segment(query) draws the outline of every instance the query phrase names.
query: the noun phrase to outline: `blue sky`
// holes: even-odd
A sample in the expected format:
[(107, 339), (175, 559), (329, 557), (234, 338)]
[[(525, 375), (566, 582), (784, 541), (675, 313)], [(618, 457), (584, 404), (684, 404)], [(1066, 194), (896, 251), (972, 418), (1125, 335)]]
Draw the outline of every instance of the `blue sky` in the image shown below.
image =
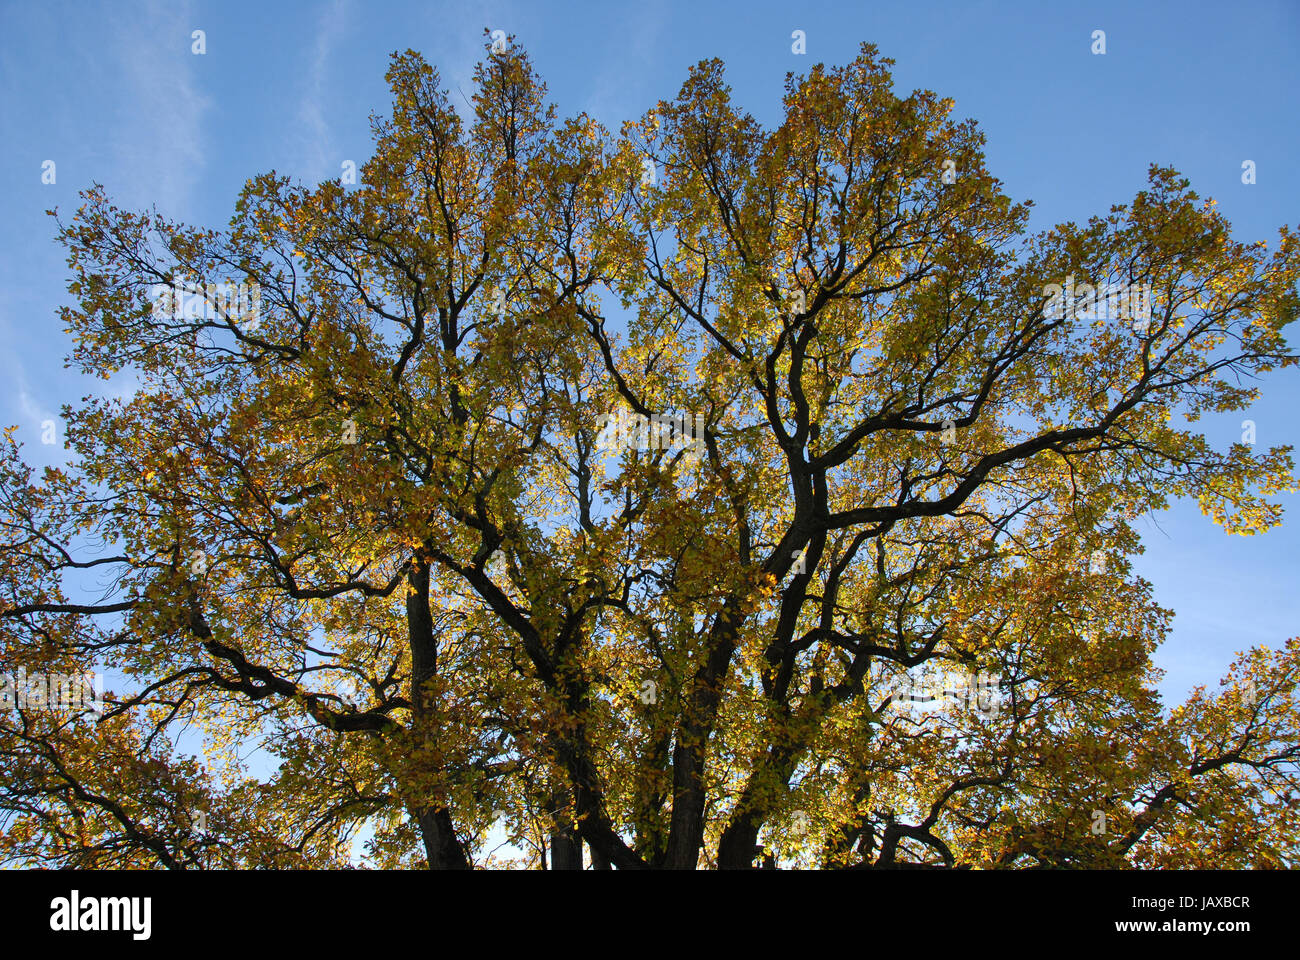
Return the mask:
[[(926, 87), (955, 100), (957, 116), (976, 118), (988, 136), (988, 165), (1014, 199), (1034, 199), (1033, 229), (1104, 212), (1142, 189), (1150, 162), (1174, 165), (1233, 223), (1237, 239), (1274, 241), (1278, 224), (1300, 222), (1300, 131), (1293, 106), (1300, 88), (1300, 5), (1293, 3), (791, 3), (463, 3), (327, 0), (295, 3), (0, 3), (0, 424), (19, 424), (29, 462), (53, 463), (63, 451), (40, 443), (40, 424), (66, 403), (103, 386), (61, 367), (68, 345), (57, 317), (68, 273), (46, 208), (75, 211), (78, 191), (98, 180), (124, 208), (156, 206), (167, 217), (218, 227), (227, 221), (245, 179), (270, 169), (310, 182), (339, 176), (343, 161), (364, 162), (370, 151), (368, 116), (388, 109), (384, 74), (390, 52), (412, 47), (437, 66), (455, 98), (466, 95), (486, 27), (511, 32), (530, 52), (563, 116), (586, 110), (612, 129), (677, 91), (691, 64), (714, 55), (725, 60), (736, 101), (768, 125), (777, 121), (785, 72), (850, 60), (864, 39), (893, 59), (898, 90)], [(1155, 584), (1156, 599), (1177, 611), (1173, 636), (1157, 655), (1169, 697), (1180, 700), (1194, 683), (1215, 684), (1237, 649), (1282, 642), (1300, 623), (1300, 519), (1289, 496), (1287, 525), (1260, 537), (1229, 537), (1187, 502), (1142, 524), (1147, 550), (1136, 570)], [(1260, 446), (1299, 442), (1300, 373), (1266, 381), (1263, 398), (1248, 414), (1206, 419), (1201, 427), (1218, 446), (1240, 440), (1243, 415), (1256, 421)], [(791, 33), (805, 31), (807, 54), (791, 53)], [(1242, 161), (1256, 163), (1257, 183), (1241, 183)], [(1091, 53), (1094, 30), (1105, 30), (1106, 55)], [(192, 31), (205, 31), (206, 54), (192, 54)], [(56, 183), (41, 183), (45, 160), (55, 161)]]

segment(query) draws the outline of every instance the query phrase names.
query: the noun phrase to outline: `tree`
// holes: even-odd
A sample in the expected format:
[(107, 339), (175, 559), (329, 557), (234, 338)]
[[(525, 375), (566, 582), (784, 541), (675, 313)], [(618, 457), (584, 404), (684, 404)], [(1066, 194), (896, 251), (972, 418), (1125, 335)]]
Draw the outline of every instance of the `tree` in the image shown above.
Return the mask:
[[(1279, 329), (1295, 314), (1300, 246), (1286, 227), (1273, 251), (1232, 241), (1228, 224), (1172, 170), (1152, 166), (1147, 189), (1105, 216), (1028, 235), (1028, 205), (1011, 202), (984, 165), (982, 134), (932, 93), (893, 94), (889, 66), (869, 44), (851, 64), (787, 78), (784, 122), (768, 131), (732, 105), (719, 60), (696, 65), (680, 92), (613, 136), (585, 115), (560, 121), (525, 53), (511, 42), (491, 50), (476, 71), (471, 117), (456, 113), (432, 68), (411, 50), (391, 60), (392, 117), (374, 121), (376, 148), (357, 185), (298, 186), (272, 172), (246, 184), (227, 230), (200, 229), (115, 207), (97, 185), (61, 232), (78, 304), (64, 312), (81, 370), (137, 377), (134, 394), (65, 408), (72, 464), (36, 478), (9, 434), (0, 487), (4, 559), (0, 630), (4, 661), (33, 673), (108, 667), (130, 678), (102, 712), (28, 707), (2, 714), (4, 858), (85, 866), (341, 865), (360, 830), (374, 864), (455, 868), (494, 862), (492, 824), (504, 826), (519, 865), (620, 867), (1288, 866), (1296, 864), (1297, 641), (1243, 653), (1221, 691), (1163, 710), (1150, 657), (1171, 618), (1131, 570), (1135, 516), (1191, 495), (1228, 532), (1254, 533), (1281, 523), (1273, 494), (1294, 489), (1289, 449), (1216, 448), (1190, 427), (1201, 413), (1244, 409), (1258, 392), (1241, 381), (1296, 364)], [(178, 735), (203, 730), (207, 764), (177, 753)], [(239, 759), (253, 744), (279, 768), (256, 778)], [(107, 586), (94, 600), (70, 593), (79, 575)]]

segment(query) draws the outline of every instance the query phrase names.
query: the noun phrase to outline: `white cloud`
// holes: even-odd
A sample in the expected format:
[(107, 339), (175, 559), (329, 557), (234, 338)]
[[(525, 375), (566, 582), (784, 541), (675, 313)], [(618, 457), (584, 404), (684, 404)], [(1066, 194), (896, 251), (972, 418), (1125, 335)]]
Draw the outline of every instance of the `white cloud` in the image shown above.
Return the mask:
[(145, 206), (156, 203), (161, 213), (183, 219), (191, 213), (192, 193), (205, 163), (203, 115), (212, 102), (198, 90), (198, 74), (221, 52), (215, 37), (207, 36), (207, 53), (199, 56), (191, 52), (191, 32), (203, 28), (189, 3), (162, 3), (155, 0), (139, 10), (123, 6), (112, 20), (114, 25), (109, 40), (112, 55), (121, 67), (127, 101), (123, 106), (112, 145), (122, 181), (130, 186), (117, 197), (130, 206)]
[(592, 92), (581, 109), (605, 123), (616, 134), (622, 121), (637, 118), (654, 101), (638, 102), (632, 88), (639, 76), (643, 84), (645, 76), (653, 73), (661, 36), (666, 21), (662, 10), (648, 4), (636, 4), (624, 10), (627, 21), (620, 26), (619, 56), (605, 59), (606, 65), (591, 83)]
[(423, 35), (409, 45), (422, 53), (439, 74), (441, 85), (448, 90), (450, 104), (467, 123), (473, 120), (474, 71), (477, 64), (487, 56), (486, 45), (490, 38), (481, 31), (502, 29), (507, 35), (518, 32), (516, 25), (521, 20), (513, 6), (479, 1), (429, 9), (428, 18), (432, 31), (431, 35)]
[(333, 0), (322, 12), (318, 20), (314, 45), (304, 83), (305, 89), (299, 108), (298, 121), (302, 129), (303, 153), (301, 172), (304, 180), (317, 182), (339, 176), (342, 159), (338, 156), (325, 116), (324, 101), (329, 61), (338, 40), (344, 33), (348, 16), (348, 0)]
[[(39, 450), (61, 450), (63, 439), (63, 425), (60, 417), (47, 406), (40, 397), (34, 395), (29, 388), (24, 366), (15, 358), (10, 358), (6, 365), (17, 388), (18, 411), (22, 416), (17, 437), (26, 446), (29, 463), (33, 457), (40, 461), (46, 461), (47, 457), (52, 456), (57, 459), (60, 454), (38, 453)], [(52, 421), (55, 425), (55, 447), (43, 445), (42, 436), (46, 421)]]
[(19, 402), (20, 408), (24, 416), (32, 426), (38, 429), (44, 421), (55, 419), (54, 414), (29, 393), (26, 387), (25, 381), (20, 374)]

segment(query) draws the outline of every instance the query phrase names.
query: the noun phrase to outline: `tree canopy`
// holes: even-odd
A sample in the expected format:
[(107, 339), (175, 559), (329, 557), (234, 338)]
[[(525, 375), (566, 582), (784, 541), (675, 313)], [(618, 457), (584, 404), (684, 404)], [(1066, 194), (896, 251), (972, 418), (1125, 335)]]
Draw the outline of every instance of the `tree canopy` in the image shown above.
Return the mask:
[[(1242, 652), (1221, 686), (1166, 709), (1151, 658), (1172, 618), (1132, 569), (1136, 518), (1188, 496), (1229, 533), (1252, 534), (1282, 522), (1275, 494), (1295, 490), (1289, 448), (1217, 447), (1193, 429), (1199, 415), (1247, 408), (1262, 375), (1297, 364), (1280, 329), (1296, 315), (1300, 244), (1286, 226), (1273, 246), (1234, 242), (1228, 223), (1173, 170), (1153, 165), (1146, 189), (1104, 215), (1030, 234), (1028, 204), (1013, 201), (985, 166), (983, 134), (932, 92), (894, 93), (889, 61), (867, 43), (853, 62), (787, 78), (781, 125), (769, 130), (733, 104), (720, 60), (698, 63), (678, 93), (613, 134), (584, 114), (561, 120), (525, 52), (513, 42), (488, 49), (462, 111), (415, 51), (391, 59), (392, 115), (374, 119), (375, 151), (357, 179), (303, 186), (273, 172), (249, 180), (221, 231), (118, 209), (97, 185), (60, 233), (70, 267), (70, 363), (94, 375), (135, 377), (134, 392), (65, 407), (70, 463), (37, 476), (8, 432), (0, 469), (0, 658), (30, 674), (107, 668), (128, 679), (101, 711), (26, 706), (0, 713), (0, 861), (90, 866), (344, 866), (360, 844), (373, 866), (574, 868), (1268, 866), (1296, 865), (1299, 641)], [(1091, 310), (1085, 286), (1146, 290), (1150, 312)], [(204, 738), (204, 761), (176, 750), (185, 731)]]

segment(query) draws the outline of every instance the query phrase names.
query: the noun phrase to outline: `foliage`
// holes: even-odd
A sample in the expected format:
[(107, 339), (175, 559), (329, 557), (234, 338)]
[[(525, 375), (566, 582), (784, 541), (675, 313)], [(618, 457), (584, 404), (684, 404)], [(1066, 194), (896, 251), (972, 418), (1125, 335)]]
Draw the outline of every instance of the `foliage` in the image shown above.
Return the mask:
[[(931, 92), (894, 95), (888, 61), (867, 44), (853, 63), (788, 79), (781, 127), (768, 131), (732, 104), (720, 61), (699, 63), (678, 94), (614, 135), (584, 115), (560, 121), (525, 53), (511, 43), (479, 64), (471, 116), (454, 110), (435, 71), (412, 51), (392, 58), (392, 116), (374, 121), (376, 148), (357, 185), (298, 186), (272, 172), (248, 182), (224, 231), (118, 210), (97, 186), (62, 233), (77, 304), (64, 312), (80, 370), (138, 378), (129, 398), (90, 398), (65, 411), (73, 463), (35, 479), (10, 435), (0, 467), (0, 656), (30, 672), (105, 666), (130, 678), (103, 714), (23, 709), (0, 714), (2, 859), (84, 866), (341, 866), (358, 835), (377, 866), (550, 865), (687, 868), (702, 866), (1292, 866), (1296, 863), (1297, 642), (1241, 654), (1222, 692), (1163, 710), (1150, 657), (1171, 620), (1131, 568), (1137, 516), (1191, 496), (1227, 531), (1252, 534), (1281, 522), (1273, 494), (1294, 489), (1289, 449), (1214, 448), (1189, 426), (1203, 413), (1244, 409), (1257, 395), (1244, 381), (1296, 363), (1278, 329), (1293, 316), (1300, 247), (1285, 227), (1273, 252), (1232, 241), (1228, 224), (1172, 170), (1152, 166), (1147, 189), (1102, 217), (1028, 236), (1027, 213), (984, 167), (982, 134)], [(999, 679), (998, 710), (908, 711), (898, 693), (901, 677), (943, 666)], [(1152, 319), (1144, 326), (1052, 310), (1045, 288), (1070, 277), (1151, 287)], [(644, 416), (701, 416), (699, 446), (603, 449), (600, 418), (620, 408)], [(158, 287), (175, 280), (256, 285), (259, 316), (158, 310)], [(108, 585), (98, 603), (69, 600), (68, 576)], [(183, 729), (204, 733), (205, 764), (172, 749)], [(252, 744), (279, 763), (259, 780), (242, 759)]]

